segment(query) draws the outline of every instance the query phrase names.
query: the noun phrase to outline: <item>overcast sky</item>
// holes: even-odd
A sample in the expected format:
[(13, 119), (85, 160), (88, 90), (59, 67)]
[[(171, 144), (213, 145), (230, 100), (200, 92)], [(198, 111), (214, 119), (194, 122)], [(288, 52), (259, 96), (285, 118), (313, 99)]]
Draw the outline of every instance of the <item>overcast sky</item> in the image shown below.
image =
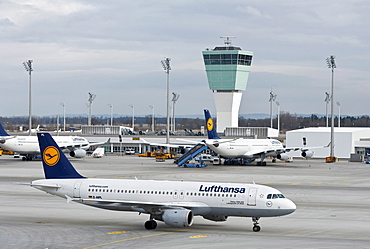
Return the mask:
[(181, 95), (175, 107), (177, 115), (202, 114), (204, 107), (216, 112), (212, 93), (209, 89), (202, 57), (202, 50), (224, 44), (220, 36), (235, 36), (232, 44), (254, 53), (250, 75), (240, 108), (240, 114), (269, 113), (269, 93), (272, 88), (283, 111), (298, 114), (325, 113), (325, 92), (330, 91), (331, 71), (324, 60), (331, 55), (336, 55), (335, 84), (334, 98), (341, 103), (341, 115), (369, 115), (370, 77), (369, 63), (370, 59), (370, 0), (343, 0), (311, 1), (287, 0), (283, 1), (267, 0), (250, 1), (188, 0), (184, 1), (166, 0), (149, 1), (137, 0), (133, 1), (117, 0), (106, 1), (96, 0), (83, 1), (71, 0), (1, 0), (0, 5), (0, 91), (0, 116), (11, 116), (28, 115), (28, 75), (22, 65), (22, 61), (33, 60), (32, 89), (33, 115), (56, 115), (64, 112), (60, 103), (65, 102), (67, 114), (87, 114), (88, 91), (97, 95), (92, 107), (92, 115), (109, 114), (109, 104), (113, 104), (113, 113), (121, 115), (131, 115), (131, 103), (135, 108), (135, 115), (144, 115), (152, 113), (149, 105), (154, 105), (156, 114), (166, 115), (166, 75), (159, 61), (167, 57), (171, 58), (172, 69), (170, 73), (171, 90)]

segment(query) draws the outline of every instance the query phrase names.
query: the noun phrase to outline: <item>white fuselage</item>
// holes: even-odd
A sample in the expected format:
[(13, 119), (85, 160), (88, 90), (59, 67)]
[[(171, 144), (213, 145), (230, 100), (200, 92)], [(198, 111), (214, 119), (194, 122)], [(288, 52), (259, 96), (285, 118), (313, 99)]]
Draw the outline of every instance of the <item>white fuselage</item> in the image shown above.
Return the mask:
[[(16, 137), (4, 140), (0, 143), (0, 147), (10, 151), (16, 152), (22, 155), (36, 155), (40, 154), (39, 144), (37, 136), (16, 136)], [(86, 138), (74, 136), (53, 136), (54, 140), (55, 140), (59, 147), (64, 148), (71, 147), (69, 148), (77, 147), (83, 149), (89, 149), (89, 143)]]
[[(192, 210), (194, 214), (208, 217), (220, 215), (225, 216), (266, 217), (279, 216), (289, 214), (295, 211), (296, 207), (294, 203), (285, 197), (277, 190), (268, 186), (253, 184), (227, 183), (166, 181), (114, 179), (104, 179), (84, 178), (82, 179), (46, 179), (33, 181), (30, 185), (41, 190), (64, 198), (68, 197), (77, 202), (91, 206), (106, 209), (122, 211), (134, 211), (144, 213), (153, 213), (156, 209), (168, 206), (173, 207), (180, 207)], [(271, 198), (274, 194), (277, 198)], [(57, 188), (47, 186), (58, 186)]]
[(265, 156), (276, 156), (278, 151), (284, 152), (284, 148), (280, 141), (273, 139), (246, 139), (241, 138), (237, 139), (211, 139), (205, 140), (206, 145), (212, 150), (218, 154), (227, 158), (259, 158), (261, 153), (265, 153)]

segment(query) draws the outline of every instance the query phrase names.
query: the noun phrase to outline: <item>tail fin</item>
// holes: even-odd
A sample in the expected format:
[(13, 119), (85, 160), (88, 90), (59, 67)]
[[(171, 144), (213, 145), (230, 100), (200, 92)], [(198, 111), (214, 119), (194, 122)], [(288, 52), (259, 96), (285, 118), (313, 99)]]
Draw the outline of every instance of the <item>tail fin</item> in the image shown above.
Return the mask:
[(10, 135), (6, 132), (1, 123), (0, 124), (0, 136), (8, 136)]
[(220, 138), (217, 133), (215, 128), (213, 120), (209, 111), (210, 110), (204, 109), (205, 118), (206, 124), (207, 129), (208, 139), (220, 139)]
[(77, 178), (85, 178), (78, 173), (59, 147), (49, 133), (37, 133), (39, 144), (43, 165), (45, 177), (47, 179), (56, 179)]

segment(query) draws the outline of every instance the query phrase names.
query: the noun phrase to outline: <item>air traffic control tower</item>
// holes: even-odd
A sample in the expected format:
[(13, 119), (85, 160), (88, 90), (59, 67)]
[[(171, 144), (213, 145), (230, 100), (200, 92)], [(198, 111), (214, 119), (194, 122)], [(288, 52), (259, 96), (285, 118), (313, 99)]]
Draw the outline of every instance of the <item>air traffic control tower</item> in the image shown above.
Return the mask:
[(208, 50), (202, 51), (210, 90), (212, 90), (214, 97), (217, 113), (217, 133), (223, 133), (226, 127), (238, 127), (238, 116), (242, 95), (242, 91), (246, 90), (247, 83), (251, 65), (253, 53), (248, 51), (242, 51), (240, 47), (232, 46), (230, 38), (236, 38), (234, 37), (220, 37), (225, 39), (225, 46), (216, 47), (212, 50), (206, 49)]

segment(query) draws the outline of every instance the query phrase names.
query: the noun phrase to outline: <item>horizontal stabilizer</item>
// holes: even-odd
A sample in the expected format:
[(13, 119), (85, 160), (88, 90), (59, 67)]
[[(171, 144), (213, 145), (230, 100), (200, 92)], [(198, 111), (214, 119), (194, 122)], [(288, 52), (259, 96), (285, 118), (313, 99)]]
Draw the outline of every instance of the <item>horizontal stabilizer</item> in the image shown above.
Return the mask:
[(31, 187), (40, 187), (55, 188), (60, 188), (61, 186), (57, 184), (31, 184), (33, 183), (29, 184)]

